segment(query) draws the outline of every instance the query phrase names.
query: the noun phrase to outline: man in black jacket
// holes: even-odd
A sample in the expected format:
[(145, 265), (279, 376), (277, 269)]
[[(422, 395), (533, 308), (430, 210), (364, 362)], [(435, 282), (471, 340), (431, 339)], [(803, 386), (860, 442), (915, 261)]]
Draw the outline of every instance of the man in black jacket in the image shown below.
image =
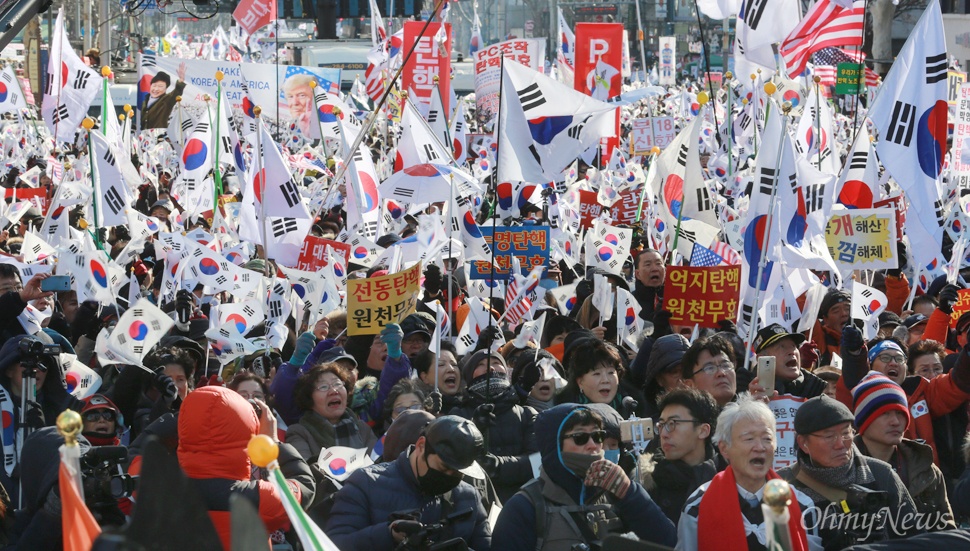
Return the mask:
[[(342, 550), (391, 551), (407, 538), (420, 538), (421, 525), (427, 526), (451, 519), (440, 533), (430, 534), (433, 542), (442, 542), (455, 538), (463, 539), (471, 551), (488, 551), (491, 546), (491, 531), (478, 492), (462, 480), (462, 474), (469, 470), (484, 450), (483, 436), (471, 421), (455, 416), (448, 415), (437, 419), (428, 425), (413, 447), (402, 453), (393, 461), (354, 471), (337, 493), (325, 531), (334, 543)], [(408, 539), (416, 546), (422, 543)]]
[(797, 333), (789, 333), (781, 324), (772, 324), (758, 331), (754, 344), (755, 351), (758, 357), (774, 357), (776, 361), (775, 368), (775, 389), (780, 394), (787, 394), (807, 398), (811, 398), (822, 394), (828, 383), (801, 367), (801, 359), (799, 347), (805, 342), (806, 337)]

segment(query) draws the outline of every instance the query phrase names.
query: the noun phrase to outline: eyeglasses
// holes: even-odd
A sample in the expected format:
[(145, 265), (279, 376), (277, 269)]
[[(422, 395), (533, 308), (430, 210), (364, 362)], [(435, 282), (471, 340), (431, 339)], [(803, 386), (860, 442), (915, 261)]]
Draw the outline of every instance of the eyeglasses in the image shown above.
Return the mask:
[(99, 410), (85, 413), (83, 417), (85, 422), (110, 421), (114, 421), (115, 415), (113, 411), (107, 410)]
[(876, 358), (880, 361), (887, 364), (894, 363), (900, 365), (904, 364), (906, 360), (905, 356), (901, 355), (885, 354), (881, 354)]
[(691, 419), (670, 419), (666, 421), (660, 421), (656, 423), (655, 428), (657, 433), (664, 432), (671, 433), (677, 428), (677, 424), (682, 423), (686, 423), (699, 424), (699, 421)]
[(254, 399), (258, 400), (265, 401), (265, 395), (261, 392), (238, 392), (242, 397), (248, 400), (250, 399)]
[(325, 383), (317, 386), (315, 390), (323, 393), (327, 393), (332, 389), (338, 391), (345, 388), (342, 383), (338, 383), (332, 384)]
[(809, 436), (813, 436), (819, 438), (829, 445), (835, 445), (839, 439), (843, 442), (851, 441), (856, 434), (854, 429), (849, 428), (839, 434), (820, 435), (818, 434), (809, 434)]
[(405, 411), (412, 410), (416, 410), (421, 409), (421, 404), (416, 404), (409, 406), (400, 406), (393, 408), (394, 415), (399, 415)]
[(577, 446), (585, 446), (591, 437), (594, 443), (601, 444), (605, 441), (606, 435), (606, 430), (599, 430), (591, 432), (577, 432), (568, 434), (564, 436), (564, 439), (571, 438)]
[(719, 364), (709, 363), (697, 370), (693, 372), (693, 376), (703, 372), (708, 375), (713, 375), (720, 371), (725, 372), (734, 371), (734, 365), (730, 361), (726, 361)]

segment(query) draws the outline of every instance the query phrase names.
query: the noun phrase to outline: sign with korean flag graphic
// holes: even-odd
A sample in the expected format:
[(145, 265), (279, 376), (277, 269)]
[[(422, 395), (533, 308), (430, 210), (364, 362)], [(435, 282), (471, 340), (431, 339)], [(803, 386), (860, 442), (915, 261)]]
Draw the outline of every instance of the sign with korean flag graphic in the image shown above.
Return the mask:
[(888, 303), (886, 295), (877, 289), (868, 286), (858, 281), (853, 281), (850, 313), (852, 320), (858, 320), (862, 322), (864, 336), (867, 340), (875, 338), (879, 329), (879, 316), (885, 309)]
[(136, 365), (142, 365), (143, 359), (155, 345), (174, 325), (174, 320), (153, 304), (147, 298), (142, 298), (131, 308), (123, 314), (108, 338), (107, 346), (110, 351)]

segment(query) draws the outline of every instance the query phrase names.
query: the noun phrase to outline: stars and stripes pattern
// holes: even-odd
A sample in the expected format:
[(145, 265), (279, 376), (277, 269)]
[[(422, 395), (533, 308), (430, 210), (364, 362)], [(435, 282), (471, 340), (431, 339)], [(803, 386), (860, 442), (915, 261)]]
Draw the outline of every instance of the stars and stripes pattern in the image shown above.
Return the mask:
[(857, 46), (862, 44), (865, 7), (865, 0), (857, 0), (847, 9), (830, 0), (821, 0), (813, 5), (809, 12), (789, 35), (781, 46), (780, 51), (784, 58), (789, 75), (797, 75), (803, 72), (812, 53), (820, 49), (833, 46)]
[(693, 245), (692, 252), (690, 258), (690, 266), (695, 267), (711, 267), (720, 265), (724, 260), (723, 258), (710, 249), (702, 246), (695, 242)]
[[(842, 63), (861, 63), (865, 61), (865, 55), (861, 53), (831, 47), (820, 50), (814, 54), (814, 58), (815, 66), (813, 70), (814, 75), (821, 78), (820, 85), (825, 86), (832, 86), (836, 85), (837, 64)], [(879, 82), (879, 78), (878, 74), (868, 67), (865, 67), (865, 83), (867, 87), (873, 87), (877, 86)]]

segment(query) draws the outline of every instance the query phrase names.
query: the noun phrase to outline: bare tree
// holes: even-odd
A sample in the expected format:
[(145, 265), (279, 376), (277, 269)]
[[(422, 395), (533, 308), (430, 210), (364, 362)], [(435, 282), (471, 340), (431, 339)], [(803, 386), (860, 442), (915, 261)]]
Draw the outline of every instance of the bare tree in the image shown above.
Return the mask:
[[(924, 10), (927, 4), (927, 0), (899, 0), (898, 5), (894, 5), (892, 0), (869, 0), (869, 28), (872, 32), (871, 49), (870, 55), (875, 60), (888, 60), (893, 59), (892, 42), (892, 32), (893, 20), (902, 13), (913, 10)], [(875, 69), (879, 73), (884, 75), (888, 71), (890, 64), (884, 63), (877, 63)]]

